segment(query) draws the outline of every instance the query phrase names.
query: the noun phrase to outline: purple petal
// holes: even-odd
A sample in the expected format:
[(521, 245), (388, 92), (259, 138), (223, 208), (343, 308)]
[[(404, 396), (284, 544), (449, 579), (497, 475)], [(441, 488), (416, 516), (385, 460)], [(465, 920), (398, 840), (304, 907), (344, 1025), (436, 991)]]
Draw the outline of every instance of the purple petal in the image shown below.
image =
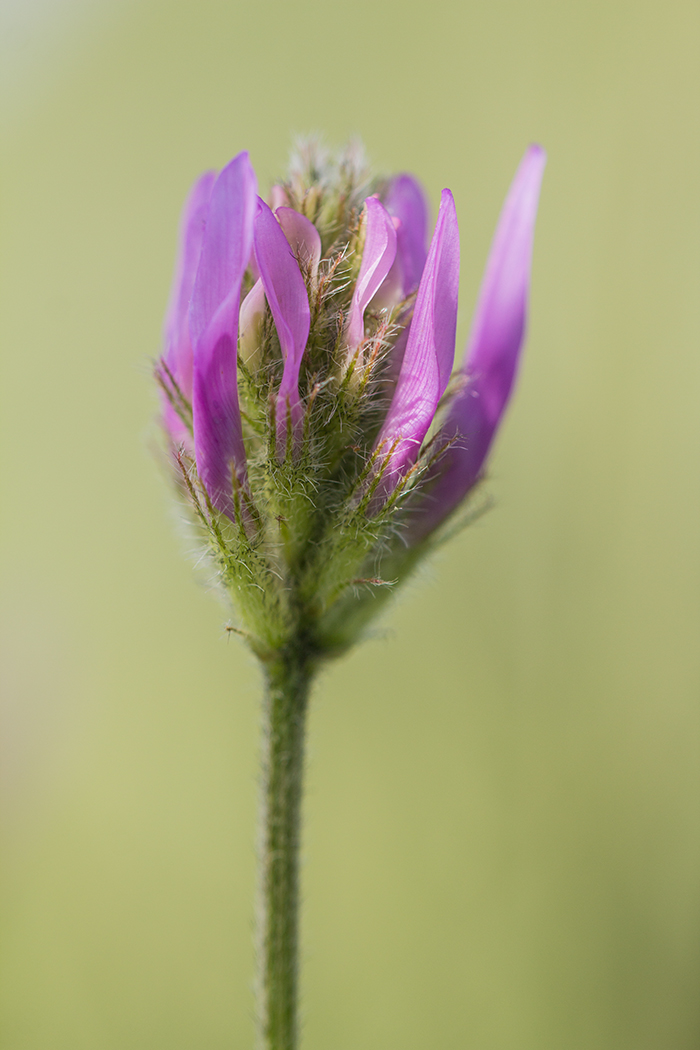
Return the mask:
[(423, 537), (452, 511), (478, 480), (513, 387), (525, 334), (534, 229), (541, 182), (546, 160), (542, 147), (532, 145), (525, 154), (507, 196), (494, 238), (481, 289), (463, 368), (466, 384), (462, 394), (455, 399), (441, 433), (448, 440), (457, 439), (437, 467), (437, 480), (411, 528), (416, 537)]
[[(216, 173), (212, 171), (203, 174), (193, 186), (184, 206), (180, 228), (178, 259), (164, 326), (164, 361), (183, 395), (190, 401), (192, 396), (192, 350), (188, 322), (189, 307), (203, 239), (207, 211)], [(164, 397), (164, 422), (174, 442), (189, 442), (189, 432), (168, 399)]]
[(353, 350), (360, 345), (364, 337), (364, 314), (366, 308), (387, 276), (395, 259), (397, 241), (396, 230), (389, 214), (377, 198), (371, 196), (365, 200), (366, 228), (362, 261), (352, 300), (348, 322), (346, 336), (349, 347)]
[(241, 283), (251, 253), (256, 195), (256, 178), (247, 154), (243, 152), (233, 159), (220, 173), (213, 187), (199, 265), (195, 280), (189, 318), (190, 332), (194, 349), (193, 401), (195, 452), (198, 472), (214, 506), (234, 520), (233, 475), (245, 484), (246, 464), (237, 387), (237, 346)]
[(279, 337), (284, 364), (277, 402), (277, 425), (278, 447), (285, 448), (287, 416), (290, 411), (295, 432), (300, 423), (302, 411), (298, 389), (299, 372), (310, 329), (310, 312), (306, 285), (291, 247), (279, 223), (266, 203), (258, 198), (254, 229), (254, 243), (255, 255), (266, 295)]
[(282, 206), (275, 209), (275, 214), (290, 246), (295, 255), (309, 270), (312, 275), (316, 275), (321, 256), (322, 248), (320, 235), (312, 222), (304, 216), (292, 208)]
[(459, 279), (459, 237), (455, 207), (451, 192), (445, 188), (442, 193), (438, 218), (421, 280), (400, 373), (390, 408), (375, 447), (389, 454), (379, 490), (380, 497), (389, 495), (415, 460), (450, 377), (454, 353)]
[(418, 287), (427, 256), (428, 206), (425, 194), (419, 182), (410, 174), (401, 174), (392, 179), (384, 197), (384, 203), (389, 214), (399, 220), (397, 232), (397, 255), (395, 267), (400, 269), (403, 297), (407, 296)]
[(484, 391), (486, 416), (497, 425), (511, 391), (525, 331), (535, 221), (546, 155), (540, 146), (532, 146), (527, 152), (512, 183), (501, 214), (486, 269), (465, 359), (464, 371), (475, 379), (486, 380)]

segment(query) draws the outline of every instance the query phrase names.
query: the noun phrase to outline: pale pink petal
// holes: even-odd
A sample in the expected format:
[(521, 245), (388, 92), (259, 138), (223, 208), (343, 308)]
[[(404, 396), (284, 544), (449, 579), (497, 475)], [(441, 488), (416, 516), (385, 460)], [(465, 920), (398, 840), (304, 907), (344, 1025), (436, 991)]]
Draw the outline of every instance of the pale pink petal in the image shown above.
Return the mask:
[(365, 201), (366, 230), (362, 261), (351, 304), (346, 333), (348, 346), (353, 350), (358, 347), (364, 338), (364, 316), (365, 310), (387, 276), (394, 261), (397, 241), (396, 230), (389, 214), (377, 198), (369, 197)]
[(265, 306), (265, 295), (262, 280), (258, 279), (241, 304), (239, 316), (239, 351), (242, 359), (248, 364), (254, 367), (257, 360), (257, 354), (260, 344), (261, 329)]
[(275, 212), (276, 217), (295, 255), (314, 277), (320, 261), (322, 248), (320, 235), (314, 224), (303, 215), (289, 207), (278, 207)]
[(289, 206), (289, 202), (288, 195), (283, 185), (276, 184), (271, 187), (269, 195), (269, 205), (272, 211), (276, 211), (279, 208)]

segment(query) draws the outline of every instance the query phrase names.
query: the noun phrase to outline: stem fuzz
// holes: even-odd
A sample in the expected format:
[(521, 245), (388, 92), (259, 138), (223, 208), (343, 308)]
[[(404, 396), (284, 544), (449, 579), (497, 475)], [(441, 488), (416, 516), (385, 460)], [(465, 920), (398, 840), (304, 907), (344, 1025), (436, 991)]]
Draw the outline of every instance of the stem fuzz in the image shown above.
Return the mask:
[(263, 712), (262, 768), (259, 861), (258, 956), (258, 1036), (260, 1050), (297, 1050), (297, 1030), (299, 871), (300, 817), (303, 771), (305, 719), (312, 674), (309, 659), (291, 647), (265, 665), (266, 691)]

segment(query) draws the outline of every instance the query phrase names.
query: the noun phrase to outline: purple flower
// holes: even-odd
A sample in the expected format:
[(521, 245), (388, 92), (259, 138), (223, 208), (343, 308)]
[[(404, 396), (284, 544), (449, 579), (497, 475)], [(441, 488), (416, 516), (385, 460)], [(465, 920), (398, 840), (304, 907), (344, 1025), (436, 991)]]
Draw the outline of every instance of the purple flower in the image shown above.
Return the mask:
[[(163, 419), (172, 443), (194, 458), (197, 477), (211, 505), (233, 521), (284, 521), (290, 486), (308, 484), (299, 504), (332, 516), (317, 525), (318, 535), (360, 502), (369, 518), (399, 513), (409, 546), (422, 541), (456, 508), (479, 479), (513, 385), (524, 336), (535, 214), (546, 155), (535, 145), (526, 152), (505, 203), (488, 263), (460, 380), (448, 392), (454, 357), (459, 277), (459, 236), (453, 194), (444, 189), (433, 235), (427, 248), (428, 208), (424, 192), (412, 175), (400, 174), (369, 195), (347, 185), (347, 169), (309, 185), (298, 172), (271, 191), (272, 208), (257, 195), (257, 181), (246, 152), (238, 154), (218, 175), (209, 171), (196, 182), (185, 207), (180, 238), (180, 254), (165, 325), (165, 348), (158, 375), (166, 394)], [(290, 469), (304, 462), (309, 478), (285, 473), (279, 492), (269, 480), (279, 468)], [(425, 442), (447, 392), (446, 415), (428, 450)], [(245, 381), (239, 387), (238, 355), (245, 365)], [(346, 381), (352, 365), (357, 380)]]
[(423, 191), (412, 175), (373, 179), (356, 144), (333, 159), (313, 140), (298, 147), (286, 178), (274, 185), (266, 202), (258, 196), (256, 176), (244, 151), (219, 172), (202, 175), (189, 196), (182, 222), (179, 259), (165, 327), (165, 349), (156, 371), (164, 396), (163, 423), (178, 471), (179, 493), (190, 503), (192, 521), (241, 625), (236, 628), (263, 663), (267, 679), (263, 808), (260, 1039), (266, 1045), (295, 1045), (296, 843), (304, 713), (310, 681), (323, 662), (348, 651), (418, 561), (441, 537), (436, 532), (478, 481), (511, 392), (524, 339), (534, 224), (545, 156), (535, 145), (525, 155), (505, 204), (489, 259), (464, 364), (452, 383), (459, 286), (460, 246), (455, 204), (450, 190), (443, 189), (436, 224), (428, 247), (428, 207)]

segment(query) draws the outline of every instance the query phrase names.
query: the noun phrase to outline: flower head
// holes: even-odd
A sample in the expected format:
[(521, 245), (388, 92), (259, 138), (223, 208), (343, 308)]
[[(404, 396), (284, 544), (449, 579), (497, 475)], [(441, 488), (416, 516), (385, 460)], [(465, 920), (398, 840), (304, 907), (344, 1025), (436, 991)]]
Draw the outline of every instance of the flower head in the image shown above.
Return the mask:
[(545, 157), (539, 146), (528, 149), (508, 195), (492, 247), (464, 363), (453, 378), (459, 275), (459, 235), (453, 194), (443, 189), (436, 225), (428, 244), (428, 205), (419, 183), (407, 173), (388, 180), (372, 179), (355, 149), (330, 163), (311, 145), (296, 158), (288, 178), (274, 186), (267, 201), (261, 199), (247, 153), (238, 154), (219, 174), (207, 173), (196, 183), (185, 207), (177, 271), (166, 322), (165, 350), (156, 370), (164, 395), (163, 421), (185, 494), (256, 651), (265, 653), (305, 630), (310, 650), (321, 656), (346, 648), (423, 552), (438, 542), (442, 528), (482, 477), (489, 450), (511, 392), (524, 338), (534, 223)]

